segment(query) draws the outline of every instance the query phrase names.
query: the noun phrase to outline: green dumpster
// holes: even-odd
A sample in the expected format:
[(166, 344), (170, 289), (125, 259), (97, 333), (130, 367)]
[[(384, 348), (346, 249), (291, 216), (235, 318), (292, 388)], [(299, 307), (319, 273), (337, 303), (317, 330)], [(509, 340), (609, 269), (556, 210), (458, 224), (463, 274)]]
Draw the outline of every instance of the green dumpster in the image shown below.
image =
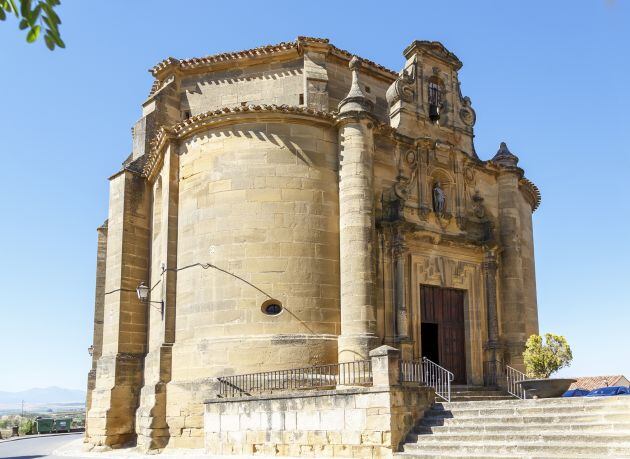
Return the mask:
[(44, 434), (51, 433), (53, 429), (54, 419), (52, 418), (44, 418), (40, 417), (35, 420), (36, 430), (37, 434)]
[(54, 422), (53, 431), (58, 432), (70, 432), (72, 420), (72, 418), (57, 418)]

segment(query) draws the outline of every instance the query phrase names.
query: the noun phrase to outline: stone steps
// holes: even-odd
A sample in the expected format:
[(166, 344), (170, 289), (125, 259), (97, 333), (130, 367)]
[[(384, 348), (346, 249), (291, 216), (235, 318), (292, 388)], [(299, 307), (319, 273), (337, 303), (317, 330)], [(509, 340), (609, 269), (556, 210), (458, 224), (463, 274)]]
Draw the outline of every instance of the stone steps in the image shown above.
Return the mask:
[(555, 458), (556, 459), (573, 459), (577, 458), (584, 459), (600, 459), (604, 458), (625, 459), (630, 458), (630, 456), (625, 453), (612, 450), (605, 452), (600, 451), (596, 452), (578, 452), (567, 450), (561, 450), (552, 452), (539, 450), (540, 451), (518, 451), (494, 453), (490, 452), (481, 452), (477, 453), (467, 452), (446, 451), (441, 449), (427, 449), (419, 451), (396, 453), (394, 457), (399, 458), (449, 458), (466, 459), (470, 458), (497, 459), (509, 458), (530, 459)]
[[(515, 442), (511, 443), (483, 441), (479, 442), (443, 441), (435, 445), (440, 453), (446, 452), (468, 456), (475, 454), (489, 455), (493, 456), (500, 455), (509, 455), (514, 458), (522, 455), (538, 457), (541, 453), (551, 457), (606, 457), (625, 458), (630, 457), (630, 451), (627, 446), (617, 446), (595, 445), (589, 443), (543, 442), (537, 443)], [(404, 452), (414, 453), (418, 452), (425, 454), (428, 450), (426, 445), (410, 444), (404, 446)]]
[[(622, 423), (600, 422), (586, 422), (580, 423), (563, 424), (565, 431), (578, 433), (587, 432), (603, 432), (630, 431), (630, 422)], [(542, 423), (538, 424), (534, 423), (519, 425), (516, 427), (512, 424), (496, 423), (498, 424), (484, 424), (476, 426), (479, 432), (495, 433), (512, 432), (517, 428), (519, 432), (526, 434), (529, 433), (537, 433), (543, 430), (553, 428), (547, 423)], [(438, 426), (425, 426), (420, 424), (414, 429), (413, 433), (425, 434), (438, 433), (464, 433), (470, 430), (471, 426), (466, 424)]]
[[(429, 435), (416, 433), (408, 435), (408, 440), (413, 443), (423, 443), (423, 444), (447, 441), (460, 441), (469, 443), (480, 442), (507, 442), (514, 443), (523, 442), (527, 443), (546, 442), (556, 442), (560, 443), (567, 442), (570, 444), (580, 443), (584, 438), (584, 432), (568, 432), (560, 430), (552, 431), (544, 431), (524, 433), (517, 430), (500, 433), (479, 432), (471, 433), (470, 432), (464, 433), (460, 432), (450, 433), (440, 432), (439, 434)], [(630, 446), (630, 437), (627, 432), (621, 431), (612, 433), (608, 432), (601, 432), (589, 433), (588, 438), (593, 441), (602, 442), (624, 442), (628, 444), (623, 446)]]
[(630, 399), (627, 403), (613, 403), (604, 405), (600, 404), (578, 405), (574, 406), (565, 404), (552, 405), (548, 405), (537, 403), (534, 404), (523, 401), (521, 405), (501, 405), (497, 402), (489, 405), (483, 403), (461, 404), (449, 404), (450, 406), (436, 404), (425, 414), (438, 416), (448, 414), (453, 417), (456, 416), (469, 416), (520, 415), (525, 416), (529, 415), (556, 414), (595, 414), (603, 412), (611, 413), (630, 409)]
[(531, 416), (516, 417), (486, 416), (482, 423), (479, 416), (474, 416), (463, 418), (452, 418), (442, 417), (426, 418), (422, 420), (422, 425), (432, 426), (453, 425), (466, 425), (472, 427), (481, 427), (485, 422), (496, 423), (501, 423), (514, 425), (531, 424), (545, 424), (549, 425), (558, 424), (562, 424), (570, 422), (577, 423), (583, 423), (594, 422), (598, 423), (605, 422), (627, 422), (629, 418), (626, 413), (621, 413), (617, 414), (609, 414), (593, 415), (575, 416), (570, 414), (562, 415), (553, 415)]
[(463, 395), (459, 394), (453, 395), (452, 393), (451, 398), (451, 402), (462, 402), (479, 401), (502, 400), (510, 400), (515, 398), (509, 395), (500, 395), (502, 394), (497, 395), (493, 394), (494, 395)]
[[(608, 406), (613, 404), (630, 406), (630, 396), (618, 396), (614, 397), (579, 397), (565, 398), (543, 399), (532, 399), (524, 400), (513, 398), (509, 400), (495, 401), (486, 405), (492, 407), (507, 407), (511, 406), (520, 407), (545, 406), (545, 407), (566, 406), (582, 406), (586, 407), (599, 406)], [(438, 409), (442, 408), (447, 409), (471, 407), (484, 407), (484, 403), (474, 402), (437, 402), (434, 407)]]
[(531, 458), (561, 457), (568, 458), (600, 458), (605, 457), (630, 458), (630, 397), (545, 399), (533, 400), (497, 400), (493, 394), (488, 394), (481, 401), (454, 401), (450, 403), (435, 403), (407, 437), (401, 453), (397, 453), (397, 457), (432, 457), (501, 458), (508, 457)]
[[(599, 457), (630, 458), (630, 442), (620, 446), (604, 445), (595, 445), (589, 442), (575, 443), (542, 441), (538, 443), (516, 442), (511, 443), (482, 441), (478, 442), (444, 441), (434, 444), (432, 448), (427, 448), (427, 445), (410, 443), (403, 446), (405, 453), (420, 453), (422, 458), (429, 451), (434, 451), (440, 453), (429, 457), (440, 457), (444, 452), (469, 457), (473, 455), (518, 457), (548, 457), (564, 457), (568, 458), (587, 457)], [(419, 457), (415, 454), (411, 457)]]
[(507, 400), (514, 399), (514, 397), (506, 392), (501, 390), (482, 387), (468, 386), (459, 386), (457, 387), (452, 387), (451, 392), (451, 402), (461, 402), (484, 401)]

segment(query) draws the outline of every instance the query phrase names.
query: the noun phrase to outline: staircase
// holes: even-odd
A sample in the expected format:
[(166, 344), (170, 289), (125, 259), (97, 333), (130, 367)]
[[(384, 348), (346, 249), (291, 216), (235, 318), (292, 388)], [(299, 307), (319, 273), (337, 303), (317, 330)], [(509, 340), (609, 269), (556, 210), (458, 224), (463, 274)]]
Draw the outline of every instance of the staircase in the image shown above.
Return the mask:
[(586, 398), (565, 398), (530, 400), (507, 399), (506, 393), (481, 389), (454, 388), (451, 403), (435, 403), (406, 439), (402, 452), (395, 455), (399, 458), (514, 458), (601, 458), (605, 457), (630, 458), (630, 396)]
[(461, 386), (453, 385), (451, 388), (451, 402), (461, 402), (484, 401), (511, 400), (515, 400), (515, 397), (505, 391), (498, 389), (494, 389), (486, 387), (468, 386)]

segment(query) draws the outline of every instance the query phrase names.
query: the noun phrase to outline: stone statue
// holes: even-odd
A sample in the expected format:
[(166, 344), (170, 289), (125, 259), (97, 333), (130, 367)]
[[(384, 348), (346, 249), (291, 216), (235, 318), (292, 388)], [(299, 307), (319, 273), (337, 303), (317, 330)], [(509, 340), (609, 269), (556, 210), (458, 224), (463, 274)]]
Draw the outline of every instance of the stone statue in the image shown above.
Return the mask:
[(441, 183), (439, 181), (434, 184), (433, 191), (433, 209), (435, 213), (439, 215), (443, 215), (445, 210), (446, 198), (444, 191), (441, 187)]

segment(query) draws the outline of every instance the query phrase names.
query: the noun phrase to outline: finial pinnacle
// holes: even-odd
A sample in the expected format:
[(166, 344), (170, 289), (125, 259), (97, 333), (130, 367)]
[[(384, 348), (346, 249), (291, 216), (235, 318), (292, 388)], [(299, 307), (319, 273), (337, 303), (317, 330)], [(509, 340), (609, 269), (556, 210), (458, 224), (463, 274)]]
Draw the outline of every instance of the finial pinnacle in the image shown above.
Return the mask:
[(349, 62), (349, 68), (354, 71), (354, 70), (358, 70), (361, 66), (361, 62), (359, 58), (355, 55), (354, 55)]
[(359, 77), (359, 70), (361, 67), (361, 61), (357, 56), (353, 56), (349, 63), (349, 67), (352, 72), (352, 80), (351, 87), (347, 95), (339, 104), (338, 108), (340, 114), (351, 112), (372, 112), (373, 108), (373, 103), (365, 94), (361, 88)]
[(492, 161), (500, 165), (513, 167), (517, 166), (519, 159), (517, 156), (510, 152), (505, 142), (501, 142), (499, 149), (493, 158)]

